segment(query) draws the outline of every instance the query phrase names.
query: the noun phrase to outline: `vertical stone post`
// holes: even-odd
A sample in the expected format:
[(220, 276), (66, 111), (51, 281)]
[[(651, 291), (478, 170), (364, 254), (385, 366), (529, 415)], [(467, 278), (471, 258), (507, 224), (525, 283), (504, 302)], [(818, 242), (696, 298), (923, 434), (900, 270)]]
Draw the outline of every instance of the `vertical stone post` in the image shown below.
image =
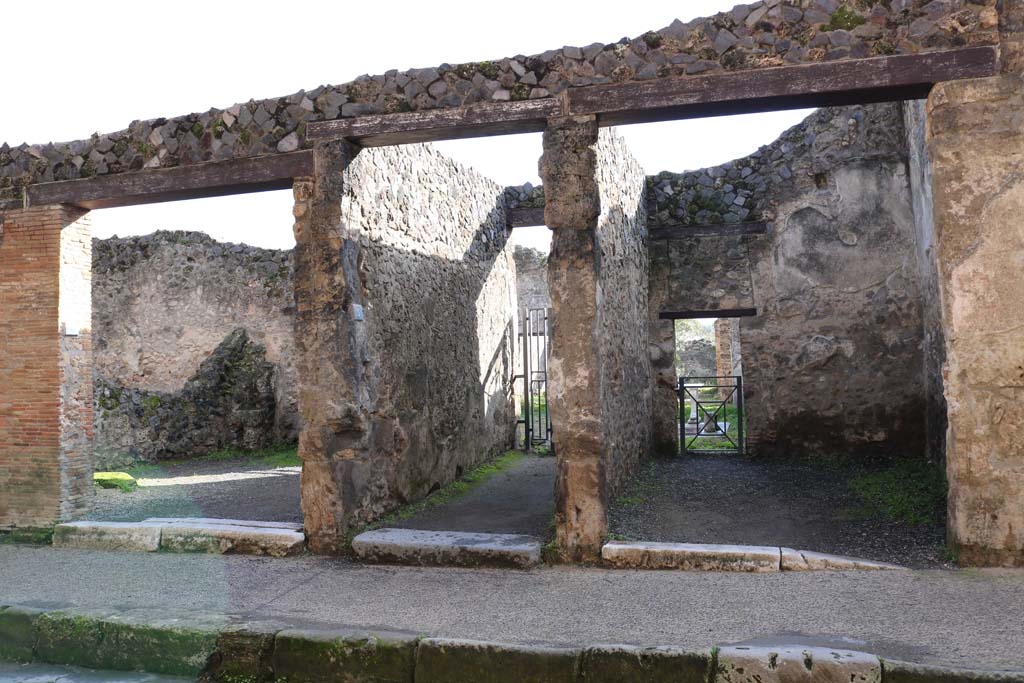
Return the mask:
[(301, 492), (305, 529), (311, 549), (324, 554), (342, 551), (349, 522), (346, 507), (362, 465), (357, 458), (365, 435), (364, 416), (357, 408), (356, 387), (360, 387), (366, 353), (361, 292), (358, 276), (359, 241), (343, 220), (342, 203), (345, 191), (345, 171), (359, 150), (349, 142), (343, 140), (318, 143), (314, 148), (315, 178), (295, 180), (293, 187), (296, 247), (294, 285), (296, 307), (295, 338), (299, 386), (298, 405), (302, 423), (298, 452), (303, 462)]
[(676, 387), (677, 377), (675, 350), (675, 321), (659, 319), (659, 315), (664, 306), (664, 301), (669, 289), (668, 281), (671, 276), (667, 240), (651, 242), (648, 252), (650, 285), (649, 302), (649, 350), (652, 380), (652, 449), (655, 454), (674, 455), (679, 450), (677, 417), (679, 409)]
[[(1019, 54), (1010, 49), (1007, 73), (997, 77), (937, 84), (928, 100), (929, 150), (933, 165), (932, 181), (939, 276), (946, 345), (945, 391), (949, 417), (946, 457), (949, 486), (949, 542), (963, 565), (1024, 566), (1024, 347), (1021, 308), (1024, 295), (1024, 130), (1024, 81)], [(1019, 38), (1019, 6), (1010, 43)], [(1017, 3), (1004, 0), (1004, 7)]]
[(596, 149), (599, 132), (595, 116), (551, 119), (544, 134), (540, 171), (545, 193), (545, 224), (553, 230), (548, 272), (553, 320), (549, 367), (550, 378), (548, 398), (557, 458), (556, 501), (556, 541), (566, 560), (596, 560), (608, 526), (603, 495), (605, 479), (600, 446), (600, 399), (598, 387), (597, 268), (596, 228), (600, 212)]
[(89, 511), (93, 496), (92, 461), (93, 399), (91, 329), (91, 233), (85, 210), (59, 205), (0, 211), (0, 528), (46, 527)]
[(612, 131), (599, 131), (595, 117), (564, 117), (548, 121), (540, 170), (545, 190), (545, 220), (553, 232), (548, 274), (553, 323), (549, 369), (549, 398), (557, 459), (556, 502), (556, 539), (565, 560), (584, 561), (596, 559), (607, 531), (607, 503), (630, 478), (641, 458), (649, 453), (652, 440), (652, 411), (645, 180), (643, 170)]

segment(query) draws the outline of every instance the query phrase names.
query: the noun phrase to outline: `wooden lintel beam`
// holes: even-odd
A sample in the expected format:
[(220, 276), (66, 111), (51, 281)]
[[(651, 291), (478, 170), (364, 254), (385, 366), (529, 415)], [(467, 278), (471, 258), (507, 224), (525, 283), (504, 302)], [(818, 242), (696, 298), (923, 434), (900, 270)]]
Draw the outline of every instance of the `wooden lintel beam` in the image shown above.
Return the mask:
[(309, 141), (344, 138), (365, 147), (369, 147), (543, 131), (546, 126), (547, 119), (564, 113), (561, 99), (546, 99), (480, 103), (453, 109), (440, 109), (365, 116), (310, 123), (307, 127), (306, 137)]
[(520, 227), (545, 226), (544, 207), (538, 208), (515, 208), (510, 211), (509, 224), (512, 228)]
[(693, 76), (686, 76), (572, 89), (568, 92), (569, 113), (573, 115), (596, 114), (604, 126), (806, 107), (829, 106), (922, 98), (936, 82), (991, 76), (1000, 71), (996, 46), (979, 46), (909, 55), (900, 55), (805, 64)]
[(663, 311), (659, 313), (659, 319), (668, 320), (684, 319), (707, 318), (727, 318), (748, 317), (757, 316), (757, 308), (743, 308), (741, 309), (705, 310)]
[(657, 227), (649, 229), (649, 239), (654, 240), (665, 240), (695, 237), (713, 237), (763, 234), (767, 233), (767, 221), (753, 221), (751, 222), (697, 225), (685, 226)]
[(89, 209), (96, 209), (282, 189), (290, 189), (293, 178), (313, 175), (313, 158), (310, 149), (283, 154), (206, 162), (171, 168), (143, 170), (82, 179), (35, 184), (27, 188), (29, 204), (34, 206), (50, 204), (69, 204)]

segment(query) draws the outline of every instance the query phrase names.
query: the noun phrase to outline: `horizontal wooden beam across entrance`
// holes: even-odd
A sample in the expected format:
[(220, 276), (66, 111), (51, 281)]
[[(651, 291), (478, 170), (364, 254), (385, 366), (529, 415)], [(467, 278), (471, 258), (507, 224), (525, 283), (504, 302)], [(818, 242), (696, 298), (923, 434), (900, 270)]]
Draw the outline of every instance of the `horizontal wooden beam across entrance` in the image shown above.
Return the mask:
[(794, 65), (693, 76), (680, 76), (646, 81), (570, 88), (558, 98), (521, 101), (483, 103), (456, 109), (443, 109), (364, 116), (308, 124), (307, 138), (313, 140), (345, 137), (366, 147), (528, 132), (543, 130), (547, 117), (570, 115), (597, 115), (600, 124), (604, 126), (810, 107), (831, 106), (924, 98), (936, 82), (991, 76), (999, 72), (998, 52), (995, 46), (980, 46), (909, 55), (899, 55)]
[(568, 92), (569, 112), (574, 115), (597, 114), (600, 124), (606, 126), (799, 108), (849, 105), (925, 98), (934, 83), (995, 75), (999, 70), (998, 52), (994, 46), (981, 46), (911, 55), (902, 55), (806, 64), (697, 76), (657, 79), (647, 81), (573, 89)]
[(315, 140), (345, 138), (366, 147), (501, 135), (543, 131), (548, 118), (562, 114), (563, 104), (559, 99), (538, 99), (534, 100), (482, 103), (454, 109), (441, 109), (366, 116), (310, 123), (307, 128), (307, 140)]
[(665, 240), (696, 237), (710, 237), (763, 234), (767, 232), (767, 223), (763, 221), (752, 221), (754, 222), (728, 223), (650, 228), (649, 235), (650, 240)]
[(205, 162), (172, 168), (144, 170), (83, 179), (35, 184), (27, 188), (28, 205), (69, 204), (89, 209), (105, 208), (273, 190), (290, 189), (294, 178), (313, 175), (313, 159), (311, 150), (304, 150), (291, 153), (217, 161)]
[(668, 320), (686, 319), (707, 318), (727, 318), (750, 317), (757, 315), (757, 308), (744, 308), (742, 309), (708, 310), (663, 311), (659, 313), (659, 319)]

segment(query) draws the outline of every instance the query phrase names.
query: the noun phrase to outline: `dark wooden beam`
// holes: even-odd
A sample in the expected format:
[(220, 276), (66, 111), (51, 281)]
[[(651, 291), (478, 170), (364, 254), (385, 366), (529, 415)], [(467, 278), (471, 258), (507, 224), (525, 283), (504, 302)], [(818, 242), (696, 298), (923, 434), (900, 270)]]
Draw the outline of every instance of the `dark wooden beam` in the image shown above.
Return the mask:
[(545, 226), (544, 207), (538, 208), (515, 208), (510, 211), (510, 217), (509, 222), (510, 226), (514, 228), (518, 227)]
[(707, 318), (727, 318), (748, 317), (757, 316), (757, 308), (745, 308), (743, 309), (705, 310), (663, 311), (659, 313), (659, 319), (668, 320), (684, 319)]
[(765, 234), (767, 230), (767, 221), (754, 221), (753, 222), (710, 224), (685, 226), (657, 227), (649, 229), (649, 239), (654, 240), (664, 240), (694, 237), (712, 237), (746, 235)]
[(365, 116), (309, 123), (306, 134), (307, 140), (317, 140), (345, 138), (365, 147), (369, 147), (543, 131), (548, 118), (563, 114), (562, 100), (548, 98), (531, 100), (480, 103), (453, 109), (440, 109)]
[(29, 186), (27, 190), (30, 205), (70, 204), (89, 209), (105, 208), (273, 190), (290, 189), (294, 177), (313, 176), (313, 158), (310, 149), (291, 153), (200, 163), (162, 169), (152, 169), (73, 180), (42, 183)]
[(806, 64), (712, 74), (704, 76), (686, 76), (572, 89), (568, 91), (569, 113), (573, 115), (596, 114), (605, 126), (796, 108), (830, 106), (921, 98), (938, 82), (995, 75), (1000, 70), (996, 46), (980, 46), (910, 55), (901, 55)]

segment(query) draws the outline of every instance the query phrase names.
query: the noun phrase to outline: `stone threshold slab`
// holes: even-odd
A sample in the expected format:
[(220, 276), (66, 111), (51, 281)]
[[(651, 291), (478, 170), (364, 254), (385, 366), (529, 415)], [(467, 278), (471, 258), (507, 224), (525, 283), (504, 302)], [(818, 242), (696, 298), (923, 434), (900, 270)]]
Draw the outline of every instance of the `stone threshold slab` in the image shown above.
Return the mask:
[(207, 518), (153, 518), (140, 522), (116, 522), (82, 521), (59, 524), (54, 528), (53, 547), (66, 548), (148, 552), (160, 551), (258, 555), (280, 557), (298, 554), (305, 548), (305, 536), (300, 530), (271, 526), (258, 522), (245, 524), (239, 520), (219, 520)]
[(896, 570), (904, 568), (896, 565), (861, 559), (772, 546), (754, 546), (634, 541), (610, 541), (602, 547), (601, 556), (605, 564), (617, 568), (670, 569), (696, 571), (776, 572), (783, 571), (840, 570)]
[[(683, 683), (798, 682), (851, 681), (857, 683), (1024, 683), (1024, 672), (970, 670), (889, 660), (861, 651), (783, 644), (767, 646), (728, 645), (700, 651), (669, 645), (507, 643), (430, 637), (412, 632), (342, 627), (311, 629), (282, 622), (203, 612), (167, 612), (163, 610), (98, 610), (0, 605), (0, 646), (0, 661), (80, 666), (106, 670), (143, 672), (211, 681), (416, 681), (420, 683), (452, 683), (477, 680), (505, 683), (532, 681), (559, 683), (638, 681), (679, 681)], [(116, 676), (99, 680), (122, 680)]]
[(358, 534), (352, 542), (353, 551), (360, 560), (371, 563), (471, 567), (484, 566), (526, 569), (540, 564), (541, 542), (533, 536), (521, 535), (383, 528)]

